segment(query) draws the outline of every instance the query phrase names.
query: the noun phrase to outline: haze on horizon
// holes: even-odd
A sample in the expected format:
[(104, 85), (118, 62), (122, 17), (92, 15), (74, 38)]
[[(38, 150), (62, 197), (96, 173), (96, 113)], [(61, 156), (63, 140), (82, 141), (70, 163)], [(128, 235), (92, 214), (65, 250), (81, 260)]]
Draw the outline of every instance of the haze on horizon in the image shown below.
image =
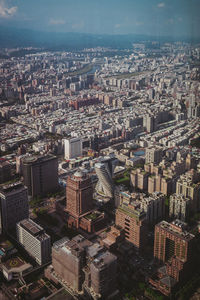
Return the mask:
[(200, 19), (199, 15), (200, 9), (200, 0), (105, 0), (14, 0), (0, 0), (0, 27), (10, 27), (55, 32), (74, 32), (100, 34), (141, 34), (157, 36), (170, 36), (179, 37), (200, 38)]

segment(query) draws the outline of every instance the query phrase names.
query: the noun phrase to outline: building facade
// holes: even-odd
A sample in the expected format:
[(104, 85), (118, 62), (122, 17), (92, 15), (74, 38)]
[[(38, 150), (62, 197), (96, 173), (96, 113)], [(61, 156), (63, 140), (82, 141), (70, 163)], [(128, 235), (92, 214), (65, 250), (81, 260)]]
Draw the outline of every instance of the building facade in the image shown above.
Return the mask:
[(19, 182), (18, 183), (10, 184), (2, 187), (0, 191), (0, 220), (1, 230), (2, 232), (6, 232), (10, 230), (14, 230), (16, 229), (16, 225), (17, 223), (25, 218), (28, 218), (29, 214), (28, 194), (27, 189), (24, 185)]
[(110, 198), (113, 198), (114, 188), (111, 175), (108, 168), (104, 163), (96, 163), (95, 165), (95, 169), (98, 179), (98, 181), (96, 186), (96, 190), (100, 195)]
[(146, 151), (145, 158), (145, 162), (146, 164), (151, 163), (159, 163), (162, 159), (163, 152), (162, 148), (156, 147), (149, 147), (151, 148), (147, 148)]
[(24, 184), (27, 186), (28, 190), (28, 194), (33, 197), (38, 196), (43, 196), (49, 193), (56, 191), (58, 187), (58, 161), (57, 157), (50, 155), (45, 155), (47, 156), (31, 157), (26, 157), (23, 161), (23, 170)]
[(170, 196), (169, 205), (169, 216), (172, 218), (178, 219), (184, 222), (187, 220), (190, 214), (191, 206), (191, 200), (180, 194), (174, 194)]
[(77, 218), (92, 210), (93, 206), (93, 191), (91, 179), (81, 171), (79, 170), (73, 174), (75, 175), (69, 176), (67, 180), (66, 195), (66, 209), (69, 214)]
[(136, 205), (133, 201), (133, 203), (127, 205), (126, 203), (122, 203), (118, 208), (116, 212), (116, 217), (115, 224), (121, 227), (125, 232), (125, 238), (130, 242), (137, 248), (135, 249), (141, 250), (145, 245), (146, 240), (147, 236), (147, 229), (146, 214), (143, 210), (138, 207), (140, 206), (137, 202)]
[(66, 139), (65, 138), (64, 143), (65, 159), (70, 159), (78, 157), (82, 155), (82, 142), (80, 138), (72, 138), (70, 139)]
[(24, 219), (17, 224), (17, 237), (19, 242), (24, 248), (36, 261), (39, 265), (42, 265), (49, 262), (51, 259), (51, 241), (50, 236), (46, 234), (43, 228), (36, 223), (30, 219)]
[(181, 221), (177, 219), (171, 223), (164, 221), (161, 222), (155, 226), (154, 251), (154, 256), (159, 262), (163, 264), (152, 276), (149, 280), (150, 283), (166, 296), (169, 296), (176, 287), (178, 283), (183, 282), (188, 279), (188, 277), (192, 273), (195, 261), (194, 258), (194, 246), (195, 236), (189, 233), (186, 229), (186, 224)]

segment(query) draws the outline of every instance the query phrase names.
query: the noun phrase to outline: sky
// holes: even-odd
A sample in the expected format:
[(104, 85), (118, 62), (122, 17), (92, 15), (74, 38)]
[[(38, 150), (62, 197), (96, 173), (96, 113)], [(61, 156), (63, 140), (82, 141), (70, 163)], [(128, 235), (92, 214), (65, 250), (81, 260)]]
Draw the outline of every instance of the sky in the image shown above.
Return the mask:
[(103, 34), (141, 34), (157, 36), (170, 36), (200, 38), (200, 0), (106, 0), (0, 0), (0, 26), (30, 29), (53, 32), (73, 32)]

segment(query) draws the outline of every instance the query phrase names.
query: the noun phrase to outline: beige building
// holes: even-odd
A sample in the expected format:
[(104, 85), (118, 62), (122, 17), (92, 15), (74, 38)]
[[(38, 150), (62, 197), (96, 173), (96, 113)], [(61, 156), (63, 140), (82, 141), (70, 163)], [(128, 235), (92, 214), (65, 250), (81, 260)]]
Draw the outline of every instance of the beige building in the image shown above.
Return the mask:
[(174, 194), (170, 196), (169, 205), (169, 216), (172, 218), (179, 219), (184, 222), (186, 221), (189, 216), (190, 212), (190, 210), (191, 200), (180, 194)]
[(147, 191), (148, 189), (148, 178), (150, 174), (146, 172), (141, 168), (137, 168), (139, 169), (133, 170), (131, 171), (130, 178), (131, 185), (135, 188), (139, 188), (138, 189)]
[(176, 194), (181, 194), (187, 198), (191, 199), (191, 207), (193, 211), (195, 211), (199, 210), (200, 206), (200, 187), (199, 176), (196, 172), (195, 170), (191, 170), (185, 173), (186, 174), (181, 175), (177, 182), (176, 187)]
[(175, 192), (176, 178), (164, 177), (160, 175), (150, 175), (148, 179), (148, 193), (152, 194), (154, 192), (160, 192), (165, 195), (169, 195), (174, 192)]
[(162, 160), (163, 152), (163, 151), (161, 147), (150, 147), (152, 148), (147, 148), (146, 150), (145, 159), (145, 163), (158, 163)]

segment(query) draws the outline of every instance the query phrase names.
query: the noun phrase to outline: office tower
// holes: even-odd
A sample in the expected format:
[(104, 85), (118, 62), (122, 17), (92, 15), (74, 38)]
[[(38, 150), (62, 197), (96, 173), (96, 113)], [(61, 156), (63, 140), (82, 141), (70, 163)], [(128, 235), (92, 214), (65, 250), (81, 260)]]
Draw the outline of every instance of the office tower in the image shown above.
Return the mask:
[(17, 237), (19, 242), (24, 248), (36, 261), (39, 265), (42, 265), (49, 262), (51, 259), (51, 243), (50, 236), (46, 234), (43, 228), (34, 222), (30, 219), (24, 219), (17, 224)]
[(78, 227), (80, 217), (92, 210), (93, 206), (93, 190), (92, 185), (91, 178), (82, 172), (82, 171), (79, 170), (73, 174), (75, 175), (69, 176), (67, 180), (66, 195), (66, 209), (70, 216), (73, 218), (75, 227)]
[(190, 214), (190, 210), (191, 200), (180, 194), (174, 194), (170, 196), (169, 205), (169, 216), (172, 218), (178, 219), (184, 222), (187, 220)]
[(4, 186), (0, 189), (0, 221), (1, 231), (6, 232), (13, 229), (16, 229), (16, 224), (20, 221), (29, 216), (29, 212), (28, 197), (27, 189), (25, 186), (18, 182), (18, 183), (11, 184)]
[(187, 113), (188, 118), (193, 118), (195, 119), (199, 117), (200, 115), (200, 104), (199, 104), (197, 99), (195, 99), (195, 95), (194, 94), (190, 95), (190, 97), (189, 101), (188, 105), (189, 103)]
[(147, 148), (146, 150), (145, 159), (145, 163), (159, 163), (162, 159), (163, 152), (162, 148), (158, 147), (150, 147), (152, 148)]
[(79, 138), (73, 138), (69, 139), (65, 139), (64, 142), (64, 147), (65, 159), (70, 159), (78, 157), (82, 155), (82, 140)]
[(67, 239), (63, 239), (55, 243), (52, 248), (52, 266), (56, 275), (56, 280), (61, 282), (61, 284), (65, 285), (75, 292), (79, 292), (82, 290), (82, 286), (84, 279), (84, 274), (82, 270), (86, 262), (85, 261), (86, 255), (85, 248), (92, 244), (82, 236), (78, 235), (71, 240)]
[(45, 155), (47, 156), (32, 157), (28, 157), (23, 159), (23, 170), (24, 184), (27, 186), (28, 190), (28, 194), (33, 197), (40, 195), (43, 195), (56, 191), (58, 187), (58, 161), (56, 157), (51, 155)]
[(80, 235), (76, 235), (72, 240), (65, 238), (53, 244), (52, 251), (52, 264), (46, 269), (45, 274), (46, 277), (62, 285), (75, 296), (82, 294), (87, 299), (105, 299), (116, 290), (117, 264), (117, 257), (106, 250), (98, 243), (93, 243)]
[(157, 128), (157, 121), (156, 117), (149, 115), (145, 115), (143, 118), (143, 127), (145, 127), (147, 132), (150, 133), (156, 130)]
[(69, 227), (81, 228), (85, 231), (89, 232), (89, 233), (97, 231), (105, 227), (106, 218), (105, 214), (100, 212), (93, 209), (93, 189), (91, 180), (89, 176), (78, 170), (75, 174), (70, 177), (69, 176), (67, 180), (66, 197), (66, 210), (68, 214), (67, 222)]
[(10, 163), (5, 161), (1, 161), (0, 164), (0, 184), (10, 180), (11, 178), (11, 167)]
[(99, 150), (99, 139), (97, 135), (96, 134), (92, 137), (91, 138), (90, 146), (92, 150), (97, 151)]
[(99, 252), (95, 257), (94, 255), (94, 251), (93, 251), (96, 246), (96, 244), (94, 245), (89, 247), (88, 250), (88, 254), (90, 262), (89, 265), (88, 263), (89, 268), (86, 267), (84, 271), (85, 271), (86, 278), (90, 278), (90, 280), (86, 280), (87, 282), (87, 286), (90, 290), (92, 295), (94, 293), (101, 296), (101, 299), (107, 299), (110, 295), (116, 291), (117, 264), (117, 257), (108, 251), (103, 251), (100, 247)]
[(20, 175), (24, 174), (23, 173), (23, 160), (24, 158), (29, 156), (29, 154), (21, 154), (23, 155), (16, 156), (16, 173)]
[(171, 223), (164, 221), (161, 222), (155, 226), (154, 251), (154, 257), (159, 261), (165, 265), (160, 267), (154, 275), (149, 280), (151, 284), (167, 296), (172, 292), (177, 283), (185, 281), (191, 273), (193, 269), (194, 255), (194, 244), (195, 236), (189, 233), (186, 229), (186, 224), (179, 220), (176, 220)]
[(193, 170), (191, 170), (182, 175), (180, 177), (177, 181), (176, 186), (176, 194), (181, 194), (187, 198), (191, 199), (191, 208), (194, 212), (198, 210), (199, 210), (200, 206), (200, 196), (199, 198), (200, 192), (200, 182), (198, 182), (199, 178), (199, 174)]
[(146, 214), (143, 210), (139, 208), (141, 204), (137, 203), (133, 203), (135, 202), (127, 204), (128, 203), (122, 203), (118, 208), (116, 212), (116, 217), (115, 224), (120, 226), (120, 227), (124, 229), (125, 233), (125, 238), (130, 242), (136, 247), (136, 249), (140, 250), (144, 247), (145, 243), (145, 241), (147, 238), (147, 229)]
[(108, 168), (105, 164), (101, 163), (96, 163), (95, 165), (95, 169), (98, 179), (98, 181), (96, 186), (96, 190), (100, 195), (110, 198), (114, 197), (113, 196), (113, 192), (114, 188), (111, 175)]
[(152, 88), (148, 90), (148, 95), (150, 100), (153, 100), (155, 97), (155, 90)]
[(185, 162), (186, 166), (186, 170), (195, 169), (196, 169), (197, 165), (197, 161), (194, 156), (190, 155), (192, 154), (187, 154), (187, 156)]

